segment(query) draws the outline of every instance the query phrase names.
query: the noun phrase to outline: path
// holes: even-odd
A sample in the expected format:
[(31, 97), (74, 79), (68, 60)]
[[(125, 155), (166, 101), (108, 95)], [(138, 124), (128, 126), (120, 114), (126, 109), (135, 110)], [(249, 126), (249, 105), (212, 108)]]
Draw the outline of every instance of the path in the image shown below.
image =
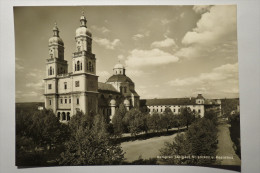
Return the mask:
[(165, 146), (164, 145), (165, 142), (171, 142), (177, 134), (172, 134), (174, 135), (166, 136), (156, 137), (144, 140), (140, 140), (125, 142), (121, 143), (121, 146), (124, 152), (126, 152), (125, 155), (126, 161), (132, 162), (133, 161), (138, 159), (140, 155), (143, 159), (155, 158), (159, 155), (160, 155), (159, 149), (160, 149)]
[(230, 125), (225, 122), (226, 121), (221, 121), (218, 127), (219, 130), (218, 135), (218, 143), (217, 156), (226, 156), (230, 157), (228, 158), (219, 159), (220, 163), (220, 165), (241, 165), (241, 161), (239, 157), (236, 154), (233, 148), (233, 141), (231, 140), (229, 128)]

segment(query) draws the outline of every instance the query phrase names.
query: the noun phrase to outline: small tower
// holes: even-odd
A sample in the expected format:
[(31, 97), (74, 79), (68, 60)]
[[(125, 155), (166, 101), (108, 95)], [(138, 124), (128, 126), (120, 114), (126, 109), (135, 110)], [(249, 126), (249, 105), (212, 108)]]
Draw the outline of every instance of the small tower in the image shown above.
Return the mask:
[(196, 104), (204, 104), (205, 102), (205, 98), (201, 95), (203, 94), (198, 94), (197, 98), (196, 99)]
[(116, 75), (125, 75), (125, 67), (121, 64), (119, 63), (115, 65), (113, 69), (113, 74)]

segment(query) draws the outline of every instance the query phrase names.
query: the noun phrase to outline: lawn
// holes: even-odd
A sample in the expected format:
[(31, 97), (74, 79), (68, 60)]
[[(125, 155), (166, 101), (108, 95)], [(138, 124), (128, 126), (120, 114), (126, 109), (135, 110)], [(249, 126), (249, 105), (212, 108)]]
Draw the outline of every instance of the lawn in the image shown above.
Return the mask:
[(140, 158), (138, 157), (140, 156), (144, 159), (155, 158), (160, 155), (159, 149), (160, 149), (165, 146), (164, 145), (165, 142), (171, 142), (177, 134), (175, 134), (168, 136), (164, 136), (156, 137), (144, 140), (140, 140), (125, 142), (121, 143), (121, 146), (124, 152), (126, 152), (125, 155), (126, 161), (131, 162)]

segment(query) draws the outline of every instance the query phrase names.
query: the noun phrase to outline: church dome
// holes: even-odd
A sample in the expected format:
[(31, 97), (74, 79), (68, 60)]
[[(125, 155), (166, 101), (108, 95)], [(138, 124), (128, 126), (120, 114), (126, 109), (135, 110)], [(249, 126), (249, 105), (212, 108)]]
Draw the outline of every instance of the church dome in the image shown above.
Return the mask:
[(114, 69), (118, 69), (119, 68), (124, 69), (124, 66), (121, 64), (119, 63), (115, 65), (114, 68)]
[(49, 43), (50, 45), (55, 44), (65, 45), (64, 44), (63, 40), (60, 38), (60, 37), (54, 36), (49, 39)]
[(125, 107), (126, 106), (130, 106), (130, 104), (129, 100), (125, 99), (124, 102)]
[(133, 82), (130, 78), (125, 75), (114, 75), (110, 77), (107, 81), (108, 82), (124, 82), (133, 83)]
[(52, 30), (53, 32), (53, 38), (52, 36), (49, 40), (49, 45), (55, 44), (64, 45), (64, 44), (63, 40), (59, 37), (59, 30), (57, 26), (57, 24), (55, 21), (55, 25)]
[(81, 27), (79, 27), (76, 31), (76, 37), (81, 36), (87, 36), (92, 37), (92, 35), (91, 31), (87, 28), (83, 26)]

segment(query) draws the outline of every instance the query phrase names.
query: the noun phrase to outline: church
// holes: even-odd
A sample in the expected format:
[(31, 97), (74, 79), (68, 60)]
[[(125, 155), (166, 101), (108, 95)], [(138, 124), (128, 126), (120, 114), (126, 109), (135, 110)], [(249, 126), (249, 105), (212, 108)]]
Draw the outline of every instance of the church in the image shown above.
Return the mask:
[(53, 35), (49, 40), (49, 56), (46, 62), (46, 78), (44, 79), (45, 87), (45, 109), (52, 109), (56, 116), (64, 123), (70, 121), (71, 116), (75, 115), (77, 111), (81, 111), (86, 114), (93, 115), (100, 113), (112, 119), (115, 114), (116, 108), (123, 103), (127, 110), (129, 110), (134, 107), (151, 114), (155, 112), (162, 114), (167, 107), (171, 109), (174, 114), (180, 113), (182, 107), (189, 107), (193, 112), (202, 117), (203, 117), (207, 109), (212, 109), (221, 110), (221, 101), (218, 99), (205, 99), (200, 93), (196, 98), (192, 97), (188, 98), (177, 98), (155, 99), (146, 99), (140, 100), (140, 97), (135, 90), (135, 83), (127, 76), (125, 67), (121, 64), (116, 64), (113, 68), (113, 75), (104, 83), (98, 81), (98, 77), (96, 74), (96, 59), (95, 54), (92, 53), (92, 35), (90, 31), (87, 27), (87, 22), (86, 18), (83, 14), (80, 18), (80, 27), (76, 29), (75, 44), (75, 51), (72, 57), (72, 68), (71, 72), (68, 72), (68, 62), (64, 58), (64, 43), (59, 35), (59, 30), (56, 24), (53, 29)]
[(75, 44), (75, 51), (72, 57), (72, 71), (69, 73), (68, 66), (68, 61), (64, 59), (64, 43), (59, 34), (59, 30), (56, 24), (53, 29), (53, 35), (49, 40), (49, 56), (46, 62), (46, 78), (44, 79), (45, 87), (44, 95), (45, 97), (45, 109), (52, 109), (55, 114), (59, 118), (61, 122), (68, 122), (72, 116), (76, 114), (77, 111), (81, 111), (86, 114), (90, 114), (94, 115), (98, 113), (108, 116), (112, 119), (112, 117), (115, 113), (116, 107), (123, 103), (128, 110), (134, 107), (139, 108), (139, 103), (140, 97), (135, 90), (135, 84), (126, 74), (126, 68), (121, 64), (116, 64), (113, 69), (113, 75), (104, 83), (98, 81), (98, 77), (96, 74), (96, 59), (95, 54), (92, 53), (92, 35), (90, 31), (87, 27), (87, 22), (86, 18), (83, 14), (80, 18), (80, 27), (76, 29)]

